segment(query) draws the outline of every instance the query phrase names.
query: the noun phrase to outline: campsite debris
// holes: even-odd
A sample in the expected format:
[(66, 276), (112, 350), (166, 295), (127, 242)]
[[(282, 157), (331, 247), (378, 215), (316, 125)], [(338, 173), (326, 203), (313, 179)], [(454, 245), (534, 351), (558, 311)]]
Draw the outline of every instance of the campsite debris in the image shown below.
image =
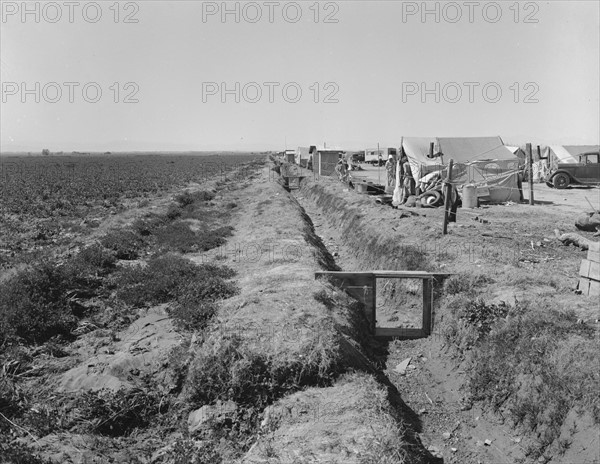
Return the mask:
[(408, 207), (416, 207), (417, 201), (417, 197), (413, 195), (412, 195), (410, 196), (409, 196), (405, 203), (405, 206)]
[(444, 432), (442, 435), (443, 439), (445, 440), (449, 440), (451, 437), (452, 436), (450, 432)]
[(592, 245), (599, 242), (594, 242), (578, 234), (574, 233), (569, 233), (561, 234), (559, 230), (555, 229), (554, 231), (556, 238), (560, 241), (565, 245), (573, 244), (579, 247), (583, 250), (587, 250), (591, 248), (597, 248), (598, 245)]
[(505, 236), (493, 234), (491, 233), (487, 233), (483, 232), (485, 233), (481, 233), (481, 236), (486, 237), (497, 238), (499, 238), (511, 240), (515, 239), (512, 237)]
[(579, 216), (575, 222), (575, 225), (577, 229), (585, 231), (596, 232), (595, 236), (600, 235), (600, 212), (593, 212), (591, 213), (586, 213)]
[(442, 458), (442, 455), (440, 451), (436, 446), (430, 445), (427, 449), (434, 457), (438, 458)]
[(484, 442), (484, 445), (489, 446), (491, 446), (492, 441), (490, 439), (486, 439)]
[(392, 202), (393, 196), (391, 195), (380, 195), (376, 198), (375, 202), (382, 205), (391, 204)]
[(406, 370), (411, 360), (411, 358), (410, 357), (405, 359), (396, 366), (395, 371), (401, 375), (405, 375), (406, 374)]
[(419, 216), (427, 216), (424, 214), (418, 213), (414, 211), (405, 209), (399, 206), (396, 208), (399, 209), (401, 212), (400, 218), (404, 217)]
[(588, 203), (591, 207), (593, 211), (598, 212), (600, 212), (600, 211), (597, 211), (595, 207), (592, 204), (587, 197), (588, 196), (584, 196), (584, 197)]
[(450, 448), (453, 453), (457, 452), (459, 450), (456, 448), (452, 447)]
[(238, 406), (232, 401), (222, 402), (218, 400), (216, 405), (206, 405), (190, 413), (188, 417), (188, 429), (191, 434), (207, 426), (212, 421), (223, 421), (234, 416)]

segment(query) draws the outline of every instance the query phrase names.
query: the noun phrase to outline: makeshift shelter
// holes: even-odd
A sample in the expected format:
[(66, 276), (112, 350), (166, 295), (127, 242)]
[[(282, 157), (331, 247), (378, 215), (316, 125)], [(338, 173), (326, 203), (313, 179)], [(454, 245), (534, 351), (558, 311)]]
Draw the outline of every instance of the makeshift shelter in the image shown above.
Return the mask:
[(296, 155), (296, 154), (295, 150), (290, 149), (286, 149), (284, 153), (284, 161), (290, 163), (295, 163)]
[(418, 138), (404, 137), (402, 147), (409, 161), (413, 175), (417, 184), (428, 174), (438, 171), (442, 174), (442, 178), (446, 178), (446, 169), (449, 159), (454, 159), (454, 167), (452, 173), (452, 183), (461, 191), (464, 185), (469, 184), (477, 187), (478, 196), (481, 200), (497, 203), (509, 201), (520, 202), (521, 194), (519, 188), (519, 158), (504, 145), (500, 137), (490, 137)]
[(307, 165), (310, 155), (310, 148), (308, 147), (298, 147), (296, 151), (296, 164), (297, 164), (302, 167), (307, 167)]
[(517, 146), (506, 146), (506, 148), (510, 150), (513, 154), (515, 156), (519, 158), (523, 163), (526, 161), (526, 157), (527, 157), (526, 153), (521, 147)]
[(322, 176), (329, 176), (334, 174), (336, 165), (341, 156), (343, 155), (344, 151), (338, 148), (317, 148), (313, 160), (313, 171)]
[[(533, 182), (540, 183), (545, 182), (549, 179), (550, 175), (550, 169), (546, 159), (541, 159), (532, 163)], [(528, 179), (526, 175), (525, 180)]]

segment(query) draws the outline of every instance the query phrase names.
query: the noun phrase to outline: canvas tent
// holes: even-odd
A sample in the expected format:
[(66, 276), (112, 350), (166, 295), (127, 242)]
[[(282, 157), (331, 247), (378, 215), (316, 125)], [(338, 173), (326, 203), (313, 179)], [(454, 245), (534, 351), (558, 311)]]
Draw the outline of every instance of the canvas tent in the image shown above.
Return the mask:
[[(453, 182), (461, 192), (464, 184), (472, 184), (478, 187), (478, 195), (484, 200), (496, 203), (510, 201), (518, 202), (522, 196), (519, 190), (519, 158), (512, 153), (503, 143), (500, 137), (464, 137), (418, 138), (404, 137), (402, 148), (408, 158), (414, 178), (418, 182), (425, 176), (435, 171), (443, 171), (443, 177), (447, 176), (445, 170), (449, 160), (453, 158), (455, 167), (452, 173)], [(430, 145), (433, 141), (434, 146), (433, 157), (430, 151)]]
[(515, 156), (519, 158), (524, 162), (526, 159), (526, 154), (524, 150), (521, 147), (517, 146), (506, 146), (506, 148), (510, 150), (513, 154)]

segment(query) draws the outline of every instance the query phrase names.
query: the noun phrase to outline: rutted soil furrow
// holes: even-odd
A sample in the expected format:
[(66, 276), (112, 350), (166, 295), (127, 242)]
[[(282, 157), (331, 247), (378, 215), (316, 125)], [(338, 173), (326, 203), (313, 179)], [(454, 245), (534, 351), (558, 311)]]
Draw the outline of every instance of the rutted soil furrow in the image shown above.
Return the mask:
[[(593, 437), (596, 427), (588, 415), (580, 418), (573, 408), (553, 432), (540, 422), (537, 432), (489, 411), (489, 404), (473, 402), (469, 386), (475, 367), (462, 346), (458, 351), (440, 330), (446, 311), (439, 308), (433, 335), (426, 339), (392, 342), (387, 347), (385, 375), (396, 387), (412, 413), (418, 418), (420, 437), (426, 447), (435, 455), (450, 463), (574, 462), (596, 462), (598, 439)], [(383, 269), (396, 270), (443, 270), (451, 273), (466, 266), (480, 268), (474, 276), (461, 274), (451, 279), (452, 294), (463, 291), (473, 299), (473, 282), (479, 280), (485, 284), (494, 283), (494, 266), (514, 267), (517, 273), (529, 272), (523, 281), (534, 281), (537, 271), (524, 271), (519, 263), (539, 262), (522, 248), (520, 243), (513, 245), (511, 249), (493, 248), (491, 255), (478, 256), (446, 253), (445, 249), (464, 241), (464, 228), (475, 227), (469, 224), (468, 215), (452, 227), (452, 236), (442, 236), (440, 232), (441, 216), (440, 211), (422, 210), (408, 217), (395, 210), (377, 205), (372, 198), (358, 194), (332, 179), (321, 178), (318, 182), (305, 182), (299, 191), (292, 192), (314, 221), (316, 234), (321, 237), (343, 271)], [(518, 309), (517, 291), (522, 285), (501, 281), (485, 296), (492, 306), (482, 306), (480, 312), (490, 308), (507, 295), (512, 295), (513, 304)], [(554, 301), (572, 301), (568, 286), (562, 282), (554, 284), (551, 291)], [(537, 231), (523, 222), (524, 233), (513, 235), (515, 241), (535, 237)], [(442, 288), (437, 288), (435, 305), (442, 306), (447, 304)], [(588, 314), (589, 303), (575, 301), (583, 314)], [(551, 253), (569, 255), (552, 243)], [(408, 368), (400, 370), (396, 366), (409, 359)], [(530, 297), (542, 288), (531, 286)], [(576, 422), (585, 430), (567, 427)], [(543, 433), (559, 433), (548, 440)], [(490, 278), (483, 276), (483, 269), (489, 269)], [(500, 218), (498, 228), (511, 227), (510, 223), (504, 227)], [(493, 236), (486, 230), (481, 236)], [(571, 275), (562, 268), (560, 272)]]
[[(398, 389), (402, 398), (415, 415), (419, 416), (422, 427), (419, 431), (424, 445), (446, 462), (463, 463), (513, 463), (523, 454), (511, 435), (499, 425), (491, 424), (484, 419), (479, 408), (468, 407), (460, 390), (464, 379), (456, 372), (460, 370), (460, 361), (449, 358), (445, 360), (436, 359), (443, 345), (438, 336), (429, 339), (398, 342), (393, 342), (388, 348), (385, 374)], [(319, 203), (327, 205), (327, 201), (314, 202), (308, 198), (314, 198), (306, 189), (295, 195), (301, 205), (314, 220), (315, 230), (335, 257), (337, 265), (344, 271), (367, 270), (359, 252), (352, 253), (345, 240), (349, 227), (356, 227), (354, 243), (368, 243), (369, 239), (360, 235), (365, 226), (347, 218), (332, 217), (332, 209), (319, 207)], [(412, 359), (411, 369), (401, 375), (393, 368), (408, 356)], [(394, 260), (384, 256), (379, 263), (376, 255), (371, 257), (372, 269), (387, 269), (386, 264)], [(495, 442), (488, 447), (484, 441), (491, 438)], [(374, 203), (365, 207), (377, 208)], [(344, 221), (351, 225), (344, 228)]]
[[(311, 219), (291, 195), (276, 182), (256, 182), (245, 189), (239, 199), (241, 207), (236, 217), (234, 234), (227, 245), (242, 252), (224, 262), (237, 271), (240, 294), (223, 302), (215, 334), (208, 335), (206, 343), (219, 344), (218, 339), (232, 327), (241, 338), (245, 357), (253, 358), (252, 353), (260, 354), (272, 368), (288, 374), (279, 396), (273, 404), (266, 404), (257, 440), (241, 461), (245, 463), (279, 462), (284, 463), (433, 462), (416, 438), (410, 424), (405, 421), (398, 402), (391, 400), (397, 393), (389, 383), (380, 383), (381, 377), (369, 352), (369, 339), (364, 330), (366, 321), (358, 304), (327, 284), (314, 279), (314, 271), (337, 269), (332, 256), (316, 234)], [(250, 247), (263, 250), (250, 259), (246, 252)]]

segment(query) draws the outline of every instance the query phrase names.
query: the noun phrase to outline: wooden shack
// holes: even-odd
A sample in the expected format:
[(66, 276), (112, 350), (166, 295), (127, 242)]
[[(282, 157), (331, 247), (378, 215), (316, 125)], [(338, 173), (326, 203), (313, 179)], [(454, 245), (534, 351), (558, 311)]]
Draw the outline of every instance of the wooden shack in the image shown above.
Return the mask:
[(289, 150), (285, 150), (284, 155), (284, 161), (292, 164), (296, 162), (296, 154), (295, 150), (287, 149)]
[(316, 158), (317, 162), (313, 169), (318, 175), (323, 176), (331, 176), (335, 174), (335, 168), (341, 156), (343, 155), (344, 151), (340, 149), (326, 148), (318, 148), (316, 152)]

